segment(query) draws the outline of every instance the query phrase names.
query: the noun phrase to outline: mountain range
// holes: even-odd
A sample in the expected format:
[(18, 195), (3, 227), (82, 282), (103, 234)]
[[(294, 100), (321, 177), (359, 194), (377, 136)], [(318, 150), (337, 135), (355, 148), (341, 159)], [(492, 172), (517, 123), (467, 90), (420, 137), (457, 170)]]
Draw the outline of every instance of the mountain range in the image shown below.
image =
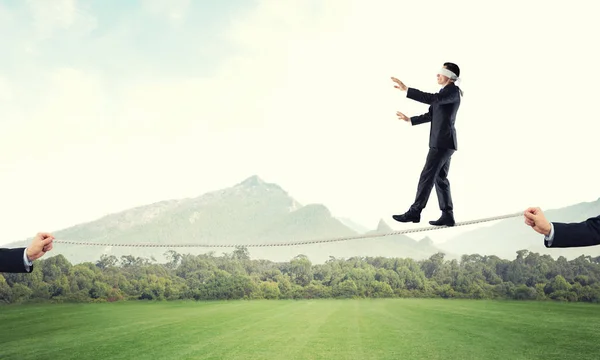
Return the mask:
[[(326, 239), (361, 235), (370, 236), (390, 233), (394, 231), (382, 218), (372, 231), (348, 218), (337, 219), (323, 204), (300, 204), (279, 185), (266, 182), (256, 174), (235, 185), (190, 198), (161, 201), (125, 210), (67, 228), (53, 231), (57, 240), (117, 244), (136, 244), (145, 243), (166, 245), (187, 244), (206, 244), (219, 245), (228, 244), (251, 245)], [(418, 240), (405, 235), (391, 235), (325, 243), (285, 246), (247, 247), (251, 257), (276, 261), (288, 261), (300, 254), (306, 255), (313, 263), (323, 263), (331, 257), (344, 258), (355, 256), (376, 256), (424, 259), (438, 252), (444, 252), (447, 258), (459, 258), (463, 254), (495, 255), (513, 260), (518, 250), (524, 249), (541, 253), (572, 258), (582, 255), (600, 255), (600, 247), (565, 249), (545, 249), (541, 235), (524, 225), (522, 217), (497, 221), (494, 225), (465, 232), (441, 244), (434, 244), (428, 236)], [(165, 261), (164, 253), (170, 250), (189, 254), (233, 252), (234, 247), (129, 247), (76, 245), (57, 243), (50, 256), (61, 254), (73, 263), (98, 260), (102, 254), (121, 256), (130, 255), (156, 259), (159, 263)], [(578, 204), (564, 208), (544, 211), (550, 221), (578, 222), (600, 214), (600, 199), (593, 202)], [(10, 243), (4, 247), (27, 246), (31, 239)]]

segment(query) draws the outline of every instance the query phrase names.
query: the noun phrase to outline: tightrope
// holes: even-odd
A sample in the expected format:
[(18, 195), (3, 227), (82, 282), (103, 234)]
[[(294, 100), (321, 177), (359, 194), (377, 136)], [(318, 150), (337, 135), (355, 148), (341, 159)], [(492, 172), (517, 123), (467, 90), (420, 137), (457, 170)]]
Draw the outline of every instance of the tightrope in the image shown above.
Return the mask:
[[(164, 247), (169, 248), (192, 247), (206, 247), (210, 248), (233, 247), (270, 247), (293, 246), (326, 243), (337, 242), (360, 239), (373, 238), (397, 235), (443, 229), (453, 227), (443, 226), (437, 226), (431, 225), (423, 227), (402, 230), (386, 233), (362, 234), (362, 235), (324, 239), (319, 239), (302, 241), (275, 243), (251, 244), (204, 244), (200, 243), (184, 244), (164, 244), (142, 243), (126, 244), (128, 243), (99, 243), (78, 241), (60, 240), (54, 240), (54, 243), (68, 244), (73, 245), (100, 246), (113, 247)], [(523, 211), (520, 212), (472, 220), (455, 223), (454, 227), (464, 226), (469, 225), (523, 216)]]

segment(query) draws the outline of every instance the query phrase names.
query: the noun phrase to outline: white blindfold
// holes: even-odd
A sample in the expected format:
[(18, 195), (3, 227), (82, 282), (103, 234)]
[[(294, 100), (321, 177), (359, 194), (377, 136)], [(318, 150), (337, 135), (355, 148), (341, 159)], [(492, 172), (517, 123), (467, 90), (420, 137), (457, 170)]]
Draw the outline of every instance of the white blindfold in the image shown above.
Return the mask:
[(443, 75), (453, 80), (457, 80), (458, 78), (458, 76), (453, 72), (445, 68), (441, 68), (438, 72), (438, 74)]

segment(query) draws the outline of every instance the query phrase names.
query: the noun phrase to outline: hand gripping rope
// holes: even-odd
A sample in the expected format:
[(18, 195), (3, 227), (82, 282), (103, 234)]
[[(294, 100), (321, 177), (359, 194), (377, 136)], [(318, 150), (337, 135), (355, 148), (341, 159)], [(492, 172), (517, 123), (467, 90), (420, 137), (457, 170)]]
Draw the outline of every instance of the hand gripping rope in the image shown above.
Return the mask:
[[(78, 241), (54, 240), (54, 243), (77, 245), (98, 246), (140, 247), (164, 247), (168, 248), (189, 247), (206, 247), (210, 248), (225, 247), (262, 247), (293, 246), (336, 242), (369, 238), (373, 238), (434, 230), (448, 228), (448, 226), (432, 226), (434, 225), (397, 231), (387, 233), (377, 234), (366, 234), (353, 236), (324, 239), (277, 243), (249, 244), (203, 244), (199, 243), (195, 244), (163, 244), (141, 243), (130, 244), (122, 243), (98, 243)], [(460, 222), (456, 222), (454, 227), (463, 226), (510, 218), (523, 216), (522, 210), (521, 212), (484, 218)]]

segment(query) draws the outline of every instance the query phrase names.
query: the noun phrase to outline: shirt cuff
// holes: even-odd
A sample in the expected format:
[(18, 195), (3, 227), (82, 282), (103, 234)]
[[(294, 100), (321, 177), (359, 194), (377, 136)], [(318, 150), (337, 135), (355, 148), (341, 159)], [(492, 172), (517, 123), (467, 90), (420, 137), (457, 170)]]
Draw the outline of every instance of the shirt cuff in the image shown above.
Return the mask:
[(29, 260), (26, 253), (27, 252), (27, 248), (25, 248), (23, 254), (23, 261), (24, 265), (28, 271), (29, 267), (33, 265), (32, 261), (29, 261)]
[(544, 237), (544, 240), (548, 242), (548, 246), (551, 246), (553, 241), (554, 235), (554, 227), (552, 222), (550, 222), (551, 228), (550, 234), (549, 235)]

